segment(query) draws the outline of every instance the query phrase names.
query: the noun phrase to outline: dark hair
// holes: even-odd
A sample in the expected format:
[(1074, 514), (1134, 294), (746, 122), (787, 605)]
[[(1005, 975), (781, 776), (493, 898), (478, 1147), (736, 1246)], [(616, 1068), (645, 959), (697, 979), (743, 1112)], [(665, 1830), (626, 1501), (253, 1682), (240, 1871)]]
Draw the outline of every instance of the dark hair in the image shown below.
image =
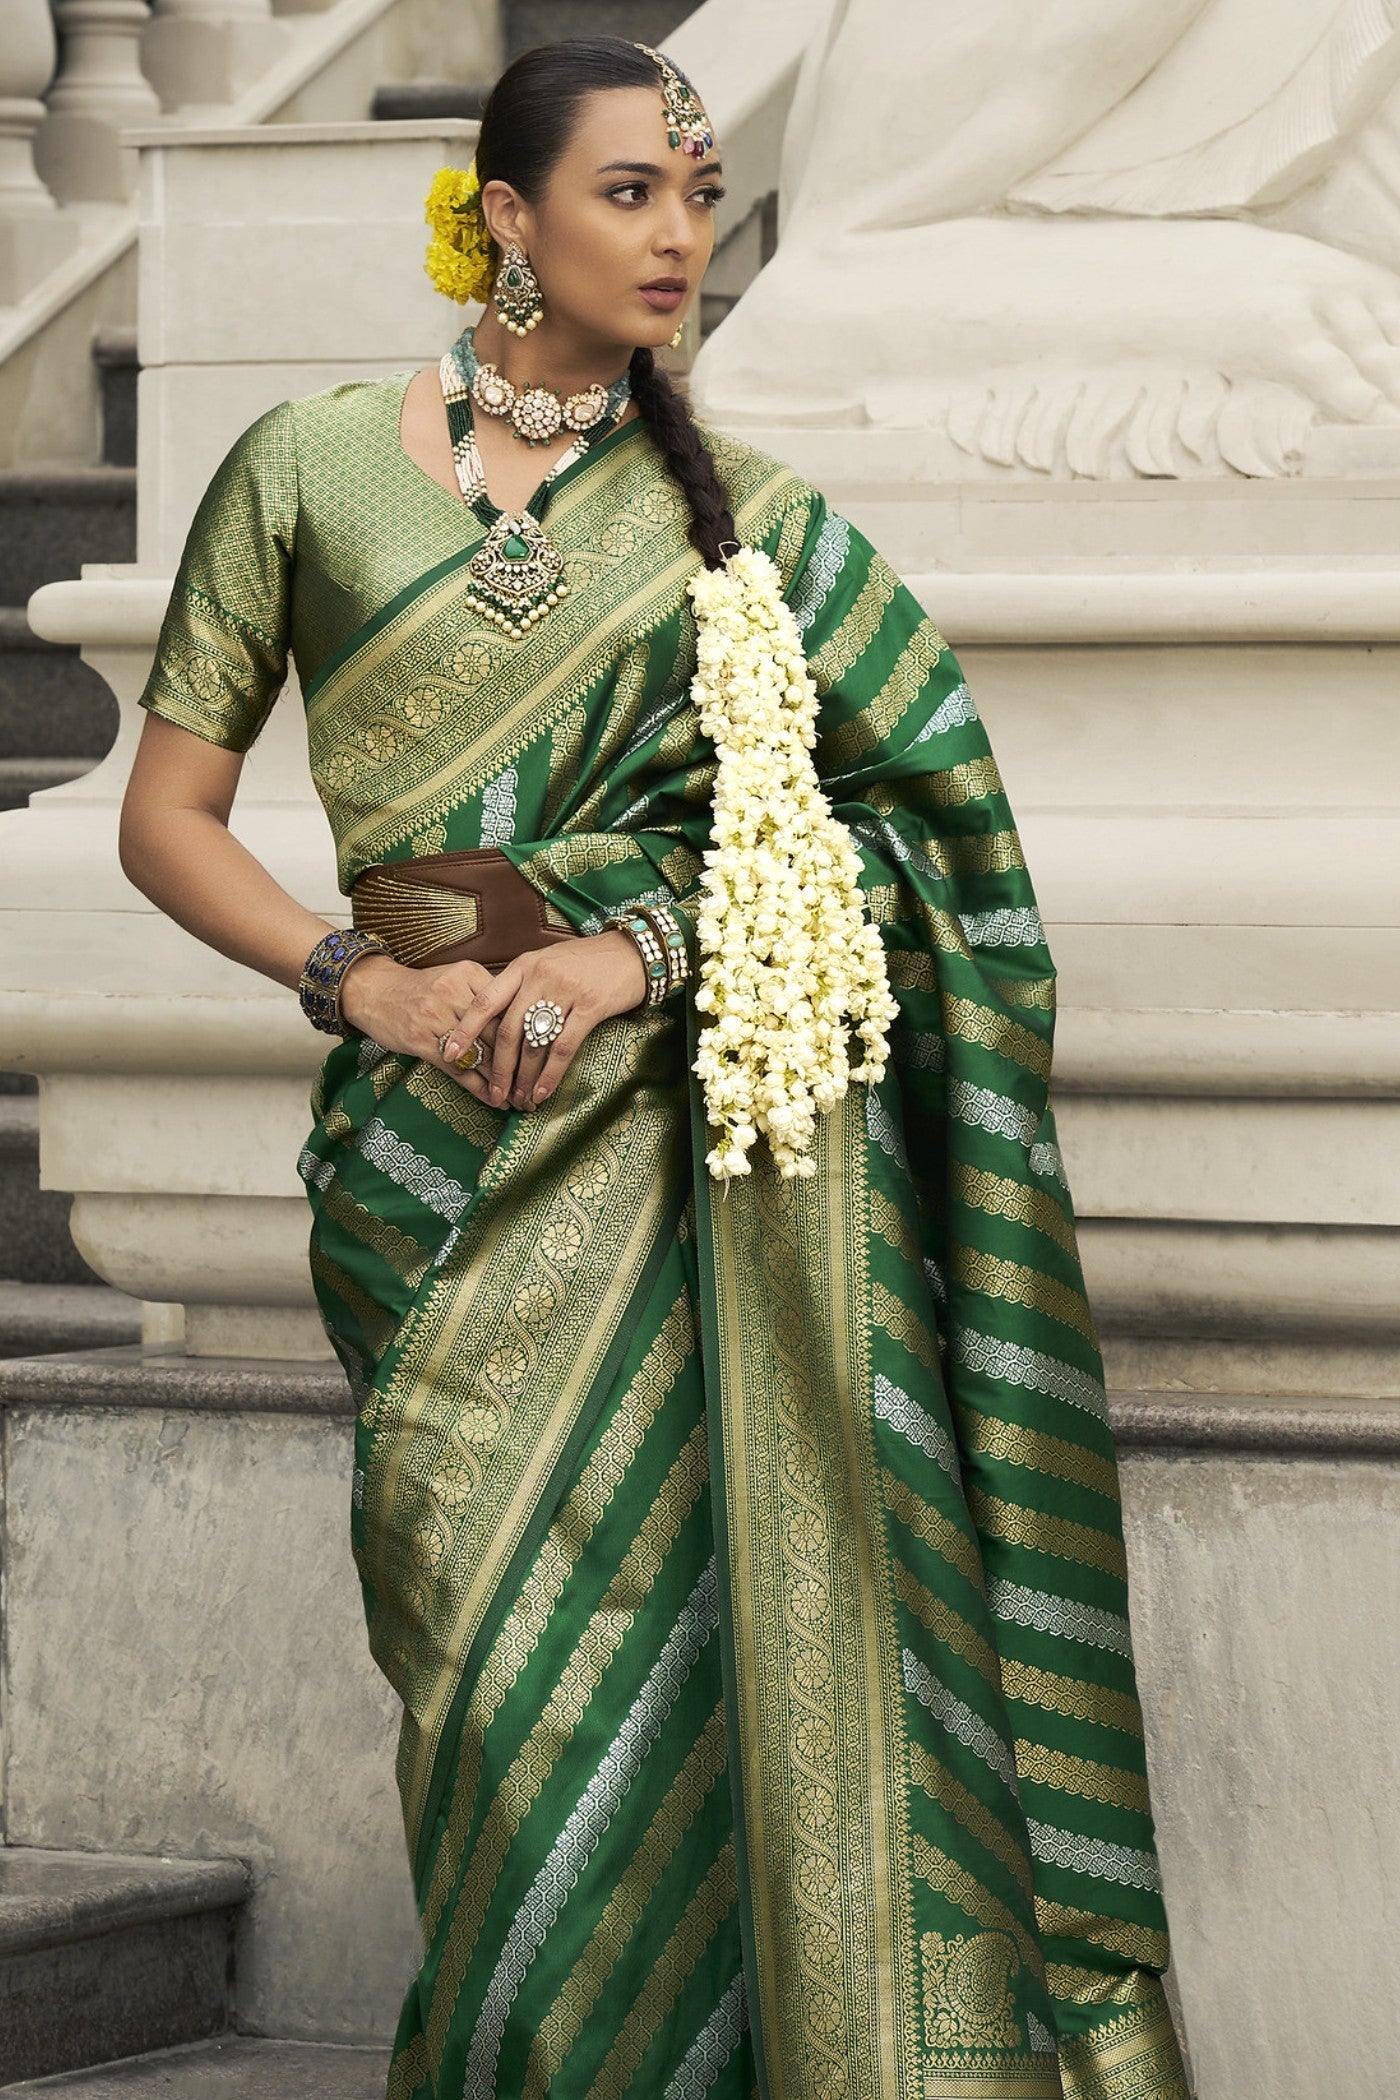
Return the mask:
[[(505, 181), (529, 202), (536, 204), (569, 141), (584, 97), (599, 89), (661, 86), (656, 63), (634, 44), (615, 36), (568, 38), (523, 52), (499, 76), (484, 105), (475, 159), (480, 182)], [(712, 458), (692, 418), (689, 401), (647, 346), (633, 351), (630, 368), (632, 394), (687, 501), (691, 514), (690, 541), (710, 569), (722, 566), (721, 544), (737, 538), (733, 518)]]

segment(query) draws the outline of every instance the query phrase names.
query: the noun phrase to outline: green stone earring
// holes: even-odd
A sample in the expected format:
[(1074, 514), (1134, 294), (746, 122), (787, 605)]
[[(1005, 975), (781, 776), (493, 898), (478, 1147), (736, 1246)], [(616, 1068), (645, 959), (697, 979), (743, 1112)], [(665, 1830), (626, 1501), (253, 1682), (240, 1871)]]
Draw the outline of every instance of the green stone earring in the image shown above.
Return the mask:
[(510, 332), (522, 338), (537, 328), (544, 315), (541, 287), (527, 256), (518, 243), (511, 241), (507, 246), (495, 279), (493, 298), (502, 325)]

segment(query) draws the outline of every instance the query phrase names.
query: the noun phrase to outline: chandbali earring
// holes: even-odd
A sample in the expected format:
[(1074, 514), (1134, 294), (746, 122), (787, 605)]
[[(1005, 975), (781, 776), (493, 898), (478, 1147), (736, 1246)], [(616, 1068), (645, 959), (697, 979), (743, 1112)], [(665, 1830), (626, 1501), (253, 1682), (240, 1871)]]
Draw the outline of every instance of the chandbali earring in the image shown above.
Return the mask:
[(507, 245), (495, 279), (493, 298), (502, 326), (521, 339), (537, 328), (544, 315), (541, 287), (526, 254), (514, 240)]

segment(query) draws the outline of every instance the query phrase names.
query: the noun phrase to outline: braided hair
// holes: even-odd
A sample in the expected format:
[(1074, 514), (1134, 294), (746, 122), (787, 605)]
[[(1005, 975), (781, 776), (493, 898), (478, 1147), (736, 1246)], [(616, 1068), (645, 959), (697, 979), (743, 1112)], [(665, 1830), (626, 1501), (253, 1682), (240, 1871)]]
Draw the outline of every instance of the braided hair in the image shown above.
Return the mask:
[[(530, 203), (537, 201), (568, 142), (583, 98), (598, 89), (661, 86), (655, 62), (634, 44), (615, 36), (566, 39), (522, 52), (500, 75), (484, 104), (475, 159), (480, 182), (505, 181)], [(647, 345), (633, 351), (630, 366), (631, 393), (689, 507), (691, 544), (712, 570), (723, 566), (722, 547), (737, 537), (727, 494), (692, 415), (689, 400)]]

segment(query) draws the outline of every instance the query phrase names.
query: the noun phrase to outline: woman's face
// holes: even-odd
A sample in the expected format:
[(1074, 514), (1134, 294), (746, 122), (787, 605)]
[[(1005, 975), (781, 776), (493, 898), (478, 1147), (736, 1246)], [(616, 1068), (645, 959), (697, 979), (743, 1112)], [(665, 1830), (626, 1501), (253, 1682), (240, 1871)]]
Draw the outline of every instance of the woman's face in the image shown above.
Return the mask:
[[(536, 208), (523, 201), (504, 182), (488, 182), (483, 189), (483, 209), (498, 245), (518, 239), (539, 278), (545, 309), (544, 330), (565, 329), (593, 344), (631, 348), (665, 345), (694, 306), (713, 251), (720, 162), (712, 151), (702, 162), (669, 144), (659, 87), (597, 90), (586, 97), (570, 140)], [(684, 280), (684, 292), (674, 305), (652, 305), (641, 289), (657, 279)]]

